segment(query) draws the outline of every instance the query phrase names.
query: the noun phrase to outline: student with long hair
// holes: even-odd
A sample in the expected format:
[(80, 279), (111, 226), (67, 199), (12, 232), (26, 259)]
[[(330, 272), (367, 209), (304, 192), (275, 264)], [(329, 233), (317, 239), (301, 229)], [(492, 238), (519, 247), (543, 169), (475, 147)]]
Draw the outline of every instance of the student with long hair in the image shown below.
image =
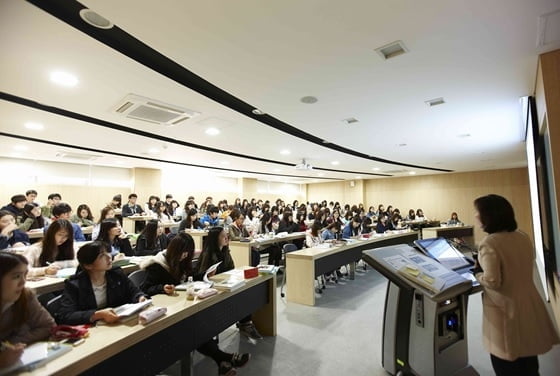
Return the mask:
[[(195, 248), (194, 241), (190, 234), (183, 232), (179, 232), (171, 241), (167, 249), (144, 261), (140, 267), (146, 271), (146, 277), (140, 289), (150, 295), (163, 294), (173, 295), (175, 291), (175, 286), (184, 282), (189, 276), (193, 276), (192, 263)], [(227, 353), (220, 350), (216, 341), (212, 339), (199, 347), (197, 350), (201, 353), (213, 359), (216, 363), (219, 369), (219, 375), (227, 375), (234, 374), (232, 371), (245, 365), (250, 360), (250, 354)]]
[(19, 360), (26, 345), (39, 341), (48, 339), (51, 329), (55, 324), (54, 320), (40, 304), (33, 293), (25, 287), (28, 263), (25, 257), (17, 254), (6, 252), (0, 252), (0, 342), (13, 344), (5, 347), (0, 353), (0, 369), (11, 366)]
[(180, 222), (179, 227), (179, 232), (183, 232), (185, 230), (193, 230), (200, 229), (203, 227), (198, 219), (198, 214), (196, 209), (195, 208), (191, 208), (186, 213), (186, 217)]
[(133, 256), (132, 248), (129, 240), (122, 230), (122, 229), (118, 221), (114, 218), (110, 218), (105, 220), (101, 223), (98, 239), (96, 240), (105, 242), (110, 246), (109, 251), (113, 257), (114, 257), (121, 253), (127, 256)]
[(535, 262), (535, 252), (532, 242), (527, 235), (518, 230), (513, 207), (504, 197), (492, 194), (478, 198), (474, 201), (475, 217), (482, 230), (489, 234), (480, 242), (477, 263), (473, 272), (483, 288), (482, 300), (483, 312), (482, 326), (484, 347), (490, 354), (492, 365), (497, 376), (539, 376), (538, 355), (548, 352), (554, 344), (559, 343), (559, 338), (541, 296), (535, 286), (533, 273)]
[(57, 314), (57, 321), (64, 324), (73, 325), (92, 323), (101, 320), (107, 323), (113, 323), (119, 320), (119, 316), (111, 309), (124, 304), (144, 301), (148, 297), (140, 291), (124, 273), (120, 267), (112, 268), (112, 259), (109, 246), (105, 242), (96, 241), (82, 246), (79, 250), (77, 256), (81, 269), (80, 271), (65, 281), (65, 288), (61, 300), (61, 306)]
[(154, 195), (150, 195), (148, 201), (145, 205), (145, 212), (151, 214), (156, 214), (155, 207), (156, 203), (160, 201), (159, 197)]
[(51, 224), (48, 228), (41, 242), (36, 243), (27, 248), (24, 254), (30, 266), (29, 275), (32, 276), (51, 275), (56, 274), (59, 269), (64, 268), (76, 267), (73, 231), (73, 226), (68, 220), (60, 219)]
[(21, 222), (18, 228), (23, 231), (27, 231), (37, 229), (43, 229), (45, 226), (45, 220), (41, 214), (41, 210), (39, 205), (35, 203), (26, 203), (23, 209), (23, 214)]
[(112, 207), (108, 206), (106, 206), (101, 210), (99, 219), (97, 223), (94, 227), (92, 231), (92, 240), (96, 240), (98, 238), (101, 225), (102, 222), (106, 219), (116, 218), (115, 217), (115, 211)]
[(305, 242), (306, 246), (310, 248), (315, 247), (323, 243), (323, 239), (321, 238), (320, 229), (321, 231), (321, 226), (320, 222), (314, 222), (312, 225), (311, 229), (306, 233), (306, 238)]
[(5, 210), (0, 210), (0, 249), (5, 249), (11, 247), (16, 247), (25, 246), (29, 244), (29, 238), (26, 233), (18, 229), (14, 215), (10, 212)]
[(166, 248), (168, 243), (168, 239), (164, 232), (163, 225), (157, 220), (150, 220), (139, 236), (136, 243), (135, 255), (138, 256), (154, 255)]
[(75, 214), (70, 217), (70, 221), (79, 225), (82, 227), (94, 226), (95, 224), (93, 216), (91, 210), (87, 204), (82, 204), (78, 206)]
[(173, 220), (169, 212), (168, 213), (168, 208), (165, 202), (163, 201), (159, 201), (155, 204), (154, 209), (155, 217), (160, 221), (166, 223), (173, 222)]
[[(206, 243), (205, 243), (203, 251), (199, 258), (199, 263), (196, 274), (201, 277), (209, 267), (221, 261), (215, 273), (222, 273), (231, 270), (235, 268), (234, 262), (229, 249), (229, 240), (227, 232), (220, 226), (216, 226), (209, 230)], [(262, 337), (252, 322), (251, 315), (250, 315), (240, 320), (239, 324), (240, 333), (252, 339), (262, 339)]]
[(456, 212), (452, 212), (450, 218), (447, 222), (448, 225), (458, 225), (462, 224), (462, 223), (458, 217), (458, 215)]

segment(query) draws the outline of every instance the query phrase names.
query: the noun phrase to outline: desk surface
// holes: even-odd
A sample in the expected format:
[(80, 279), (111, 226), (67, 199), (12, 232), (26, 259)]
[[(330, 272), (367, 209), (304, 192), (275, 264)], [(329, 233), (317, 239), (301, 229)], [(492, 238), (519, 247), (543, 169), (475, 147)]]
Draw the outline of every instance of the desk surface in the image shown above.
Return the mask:
[[(246, 280), (246, 285), (233, 292), (221, 292), (217, 295), (203, 300), (187, 301), (185, 292), (178, 292), (175, 297), (161, 294), (152, 297), (154, 306), (167, 307), (167, 314), (161, 318), (145, 326), (140, 325), (135, 321), (114, 325), (100, 325), (90, 329), (90, 335), (82, 345), (74, 348), (68, 353), (27, 374), (38, 375), (75, 375), (83, 372), (109, 359), (114, 362), (123, 353), (129, 352), (137, 345), (153, 336), (160, 335), (162, 331), (172, 328), (185, 320), (191, 320), (197, 313), (207, 310), (211, 310), (213, 306), (222, 303), (235, 305), (235, 299), (242, 299), (244, 293), (263, 284), (276, 285), (273, 276), (268, 275)], [(136, 356), (133, 367), (142, 367), (142, 363), (149, 363), (156, 360), (139, 352), (132, 352)], [(276, 335), (275, 320), (274, 327), (258, 327), (264, 335)], [(151, 348), (156, 353), (165, 351), (165, 344), (154, 343)], [(194, 349), (182, 348), (177, 350), (185, 354)], [(267, 298), (270, 304), (275, 301), (275, 293)], [(211, 334), (216, 335), (221, 331), (218, 327), (220, 323), (216, 323), (218, 332)], [(178, 333), (185, 336), (193, 335), (193, 333)], [(125, 368), (129, 366), (121, 362), (120, 367)], [(233, 321), (229, 325), (242, 317), (232, 318)], [(146, 364), (146, 373), (149, 367), (154, 365)], [(271, 288), (267, 294), (270, 295)], [(229, 302), (225, 300), (232, 298)]]
[[(39, 277), (34, 280), (30, 280), (26, 281), (25, 287), (26, 287), (32, 290), (38, 295), (63, 290), (65, 278), (54, 277), (48, 276)], [(136, 264), (129, 264), (122, 267), (123, 271), (128, 275), (134, 271), (139, 270), (139, 266)]]
[[(26, 233), (30, 239), (38, 239), (43, 238), (44, 234), (44, 230), (42, 229), (39, 229), (35, 230), (27, 231)], [(85, 227), (81, 227), (83, 234), (92, 234), (93, 228), (93, 226), (89, 226)]]

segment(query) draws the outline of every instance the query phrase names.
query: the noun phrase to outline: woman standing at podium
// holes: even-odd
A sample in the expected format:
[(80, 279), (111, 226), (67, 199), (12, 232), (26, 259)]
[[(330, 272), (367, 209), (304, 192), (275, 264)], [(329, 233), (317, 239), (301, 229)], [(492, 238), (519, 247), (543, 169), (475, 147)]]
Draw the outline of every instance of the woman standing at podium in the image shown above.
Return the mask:
[(558, 343), (559, 339), (542, 299), (533, 282), (535, 252), (531, 240), (523, 233), (518, 231), (512, 206), (505, 198), (492, 194), (478, 198), (474, 202), (476, 212), (475, 216), (483, 230), (489, 234), (480, 244), (477, 265), (473, 272), (484, 289), (482, 297), (483, 309), (483, 342), (486, 349), (491, 355), (492, 365), (496, 375), (519, 376), (534, 376), (539, 375), (538, 355), (548, 352), (554, 344)]

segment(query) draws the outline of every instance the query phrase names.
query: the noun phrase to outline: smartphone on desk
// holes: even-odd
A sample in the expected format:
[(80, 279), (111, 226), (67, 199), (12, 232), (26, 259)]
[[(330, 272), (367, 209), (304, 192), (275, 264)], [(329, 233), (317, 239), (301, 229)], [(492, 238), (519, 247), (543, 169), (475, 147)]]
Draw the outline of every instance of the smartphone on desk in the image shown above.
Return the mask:
[(60, 342), (62, 343), (69, 344), (75, 347), (80, 345), (84, 343), (86, 339), (82, 338), (69, 338), (62, 341)]

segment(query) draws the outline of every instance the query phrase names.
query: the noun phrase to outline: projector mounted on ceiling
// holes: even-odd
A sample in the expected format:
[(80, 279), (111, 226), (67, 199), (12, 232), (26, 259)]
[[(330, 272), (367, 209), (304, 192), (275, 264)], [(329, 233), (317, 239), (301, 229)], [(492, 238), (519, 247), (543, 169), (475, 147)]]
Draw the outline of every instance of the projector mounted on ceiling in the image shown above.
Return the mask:
[(295, 169), (300, 170), (312, 170), (313, 168), (313, 166), (307, 163), (306, 162), (304, 158), (302, 161), (302, 163), (295, 165)]

